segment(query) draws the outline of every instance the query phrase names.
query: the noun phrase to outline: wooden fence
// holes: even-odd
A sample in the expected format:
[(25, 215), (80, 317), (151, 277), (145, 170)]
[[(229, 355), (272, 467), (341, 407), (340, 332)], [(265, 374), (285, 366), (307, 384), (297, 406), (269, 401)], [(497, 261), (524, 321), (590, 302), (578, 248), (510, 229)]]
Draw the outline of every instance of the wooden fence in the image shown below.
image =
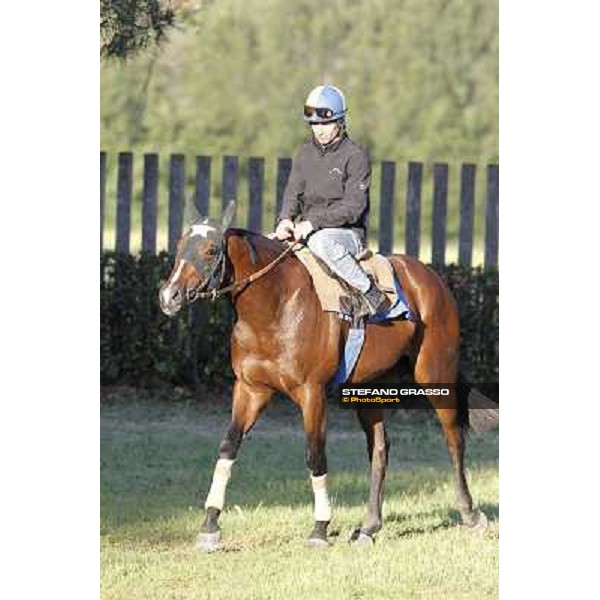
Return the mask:
[[(248, 187), (248, 205), (247, 228), (260, 233), (265, 225), (270, 231), (281, 206), (283, 194), (292, 163), (291, 158), (279, 158), (277, 162), (275, 211), (268, 223), (264, 220), (264, 158), (251, 157), (247, 165)], [(471, 266), (473, 257), (473, 233), (474, 229), (476, 164), (461, 164), (460, 179), (458, 254), (458, 264)], [(448, 163), (435, 163), (433, 167), (433, 198), (431, 232), (431, 263), (442, 266), (446, 261), (446, 230), (448, 206)], [(144, 154), (142, 202), (142, 251), (155, 253), (157, 245), (159, 169), (159, 156), (155, 154)], [(131, 210), (133, 183), (133, 153), (121, 151), (118, 155), (115, 251), (125, 253), (130, 253)], [(405, 195), (405, 253), (419, 258), (421, 240), (421, 223), (423, 176), (423, 162), (409, 162)], [(183, 154), (172, 154), (169, 158), (168, 197), (168, 249), (172, 254), (182, 231), (185, 200), (186, 162)], [(378, 251), (391, 254), (394, 242), (394, 214), (398, 204), (395, 191), (396, 162), (382, 161), (380, 172)], [(486, 168), (485, 222), (484, 241), (484, 267), (493, 267), (498, 265), (499, 177), (499, 166), (490, 163)], [(209, 215), (211, 172), (211, 156), (197, 156), (195, 160), (194, 203), (200, 214)], [(239, 163), (237, 156), (223, 156), (221, 187), (221, 205), (225, 206), (229, 199), (238, 197)], [(101, 252), (105, 222), (107, 161), (106, 152), (100, 152)]]

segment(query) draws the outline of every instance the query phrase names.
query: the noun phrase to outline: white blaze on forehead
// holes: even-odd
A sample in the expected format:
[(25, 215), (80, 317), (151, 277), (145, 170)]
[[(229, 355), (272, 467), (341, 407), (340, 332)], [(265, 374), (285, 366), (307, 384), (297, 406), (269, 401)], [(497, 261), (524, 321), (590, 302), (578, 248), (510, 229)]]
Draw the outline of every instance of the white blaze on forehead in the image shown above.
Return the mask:
[(209, 231), (216, 231), (216, 227), (211, 226), (207, 224), (201, 223), (203, 224), (197, 224), (192, 226), (190, 236), (195, 236), (199, 235), (205, 238), (207, 237)]

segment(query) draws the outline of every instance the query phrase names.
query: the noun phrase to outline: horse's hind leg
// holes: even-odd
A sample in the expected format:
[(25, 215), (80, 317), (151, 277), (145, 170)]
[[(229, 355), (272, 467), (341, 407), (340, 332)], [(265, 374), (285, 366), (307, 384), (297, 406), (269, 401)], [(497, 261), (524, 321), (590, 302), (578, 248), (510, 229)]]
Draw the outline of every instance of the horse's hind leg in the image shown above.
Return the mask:
[(382, 527), (382, 516), (383, 490), (389, 451), (389, 441), (386, 430), (382, 410), (373, 408), (365, 409), (358, 408), (357, 413), (361, 426), (366, 435), (368, 455), (371, 468), (371, 476), (370, 493), (366, 516), (362, 526), (353, 533), (351, 540), (360, 545), (372, 545), (373, 537)]
[(220, 444), (219, 455), (214, 471), (211, 487), (205, 503), (206, 514), (197, 543), (197, 548), (202, 551), (209, 552), (217, 549), (220, 539), (220, 530), (218, 524), (218, 520), (224, 504), (226, 488), (231, 474), (232, 467), (244, 436), (252, 427), (263, 409), (268, 403), (274, 393), (269, 390), (255, 389), (240, 381), (236, 381), (233, 392), (232, 416), (230, 424)]
[[(443, 430), (454, 469), (458, 502), (458, 506), (463, 524), (468, 527), (483, 530), (487, 527), (487, 520), (484, 514), (473, 507), (473, 502), (466, 478), (464, 465), (465, 437), (468, 419), (467, 407), (463, 411), (459, 405), (456, 386), (452, 386), (449, 396), (428, 396), (429, 400), (435, 409)], [(457, 382), (457, 366), (456, 361), (441, 358), (441, 354), (438, 344), (428, 343), (427, 336), (420, 349), (415, 365), (414, 377), (416, 382), (423, 385), (428, 384), (451, 384)]]

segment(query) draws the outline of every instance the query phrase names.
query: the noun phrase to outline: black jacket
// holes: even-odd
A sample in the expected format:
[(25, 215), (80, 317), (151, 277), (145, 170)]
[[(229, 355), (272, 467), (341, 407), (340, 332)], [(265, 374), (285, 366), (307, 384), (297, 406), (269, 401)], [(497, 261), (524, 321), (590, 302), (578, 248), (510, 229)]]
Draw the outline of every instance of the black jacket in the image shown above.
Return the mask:
[(351, 228), (357, 232), (364, 244), (366, 240), (366, 219), (369, 209), (369, 192), (371, 173), (369, 156), (363, 148), (344, 135), (341, 140), (330, 146), (324, 148), (314, 140), (303, 145), (294, 158), (291, 171), (285, 191), (279, 219), (300, 217), (304, 220), (309, 220), (315, 229), (330, 228)]

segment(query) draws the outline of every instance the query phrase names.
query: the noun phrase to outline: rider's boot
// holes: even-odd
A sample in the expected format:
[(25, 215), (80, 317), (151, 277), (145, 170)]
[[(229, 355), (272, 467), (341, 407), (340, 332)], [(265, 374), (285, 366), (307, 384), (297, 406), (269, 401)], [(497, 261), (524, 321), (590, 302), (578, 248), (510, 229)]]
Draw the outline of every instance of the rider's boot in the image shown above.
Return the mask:
[(374, 315), (387, 312), (391, 308), (391, 304), (386, 294), (379, 290), (370, 276), (371, 282), (371, 286), (363, 295), (366, 301), (370, 314)]

